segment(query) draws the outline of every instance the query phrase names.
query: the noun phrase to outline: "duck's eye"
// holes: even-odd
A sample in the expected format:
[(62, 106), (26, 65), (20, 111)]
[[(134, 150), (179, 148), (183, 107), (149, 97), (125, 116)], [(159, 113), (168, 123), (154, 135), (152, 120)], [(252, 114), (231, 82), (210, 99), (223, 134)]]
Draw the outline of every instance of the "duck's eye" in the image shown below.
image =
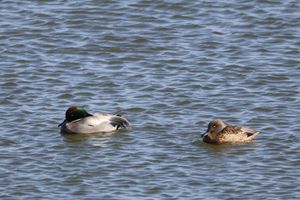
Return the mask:
[(214, 128), (216, 128), (216, 125), (211, 126)]

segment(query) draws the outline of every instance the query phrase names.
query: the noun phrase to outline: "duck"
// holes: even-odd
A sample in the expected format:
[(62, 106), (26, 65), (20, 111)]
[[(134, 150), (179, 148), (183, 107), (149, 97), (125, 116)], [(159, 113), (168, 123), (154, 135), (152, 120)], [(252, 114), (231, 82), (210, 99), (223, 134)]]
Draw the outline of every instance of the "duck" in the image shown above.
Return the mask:
[(71, 106), (66, 110), (65, 115), (65, 120), (57, 126), (61, 128), (61, 133), (66, 134), (85, 134), (100, 133), (105, 133), (112, 132), (120, 130), (128, 130), (131, 126), (129, 122), (123, 117), (117, 114), (100, 113), (96, 113), (92, 114), (86, 111), (83, 107), (77, 106)]
[(252, 141), (252, 140), (259, 132), (244, 126), (237, 126), (227, 125), (220, 119), (215, 119), (211, 121), (210, 121), (208, 125), (207, 131), (201, 135), (203, 139), (203, 143), (204, 142), (211, 144), (216, 144), (235, 143), (244, 143)]

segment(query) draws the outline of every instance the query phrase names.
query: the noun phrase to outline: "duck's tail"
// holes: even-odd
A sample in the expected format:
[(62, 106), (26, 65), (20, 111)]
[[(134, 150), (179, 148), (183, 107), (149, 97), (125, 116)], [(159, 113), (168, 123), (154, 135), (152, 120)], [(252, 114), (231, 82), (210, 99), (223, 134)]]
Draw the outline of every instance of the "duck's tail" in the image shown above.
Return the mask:
[(244, 133), (248, 136), (246, 137), (254, 137), (260, 132), (254, 131), (256, 132), (246, 132)]
[(256, 131), (249, 129), (252, 131), (247, 131), (243, 133), (247, 136), (247, 140), (251, 140), (258, 134), (260, 133), (257, 131)]
[(125, 118), (117, 116), (113, 116), (110, 120), (110, 122), (112, 126), (116, 127), (116, 130), (123, 129), (128, 129), (132, 126), (130, 124)]

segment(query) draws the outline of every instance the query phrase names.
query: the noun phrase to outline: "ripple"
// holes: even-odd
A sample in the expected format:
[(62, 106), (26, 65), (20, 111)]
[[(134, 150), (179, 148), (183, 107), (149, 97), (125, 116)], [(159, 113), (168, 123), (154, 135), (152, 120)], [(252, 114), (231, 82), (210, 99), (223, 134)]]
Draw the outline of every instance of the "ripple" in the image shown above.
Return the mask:
[[(298, 12), (300, 6), (298, 2), (289, 0), (285, 2), (264, 0), (236, 4), (228, 1), (213, 2), (167, 1), (156, 2), (132, 0), (124, 2), (110, 1), (55, 1), (24, 2), (2, 1), (2, 6), (0, 30), (0, 63), (2, 72), (0, 76), (1, 98), (0, 102), (1, 158), (1, 199), (19, 198), (36, 199), (42, 196), (48, 199), (82, 198), (123, 199), (143, 199), (151, 195), (155, 199), (203, 199), (209, 197), (213, 199), (231, 198), (260, 199), (290, 199), (299, 197), (299, 169), (299, 126), (297, 120), (299, 116), (299, 38), (295, 27), (299, 27)], [(133, 131), (103, 135), (81, 136), (61, 136), (57, 124), (63, 120), (65, 109), (71, 105), (85, 105), (92, 111), (115, 113), (120, 110), (133, 125)], [(201, 141), (200, 135), (207, 127), (207, 122), (216, 117), (221, 118), (230, 124), (244, 124), (261, 132), (252, 143), (241, 145), (210, 145)]]

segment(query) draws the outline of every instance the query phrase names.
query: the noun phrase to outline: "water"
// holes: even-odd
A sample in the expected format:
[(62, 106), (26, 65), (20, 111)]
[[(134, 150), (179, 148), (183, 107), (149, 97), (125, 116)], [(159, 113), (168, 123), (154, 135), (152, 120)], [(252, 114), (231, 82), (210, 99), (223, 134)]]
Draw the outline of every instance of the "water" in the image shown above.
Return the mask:
[[(300, 199), (300, 154), (299, 150), (300, 84), (300, 2), (295, 0), (279, 1), (258, 0), (254, 1), (162, 1), (41, 1), (3, 1), (0, 6), (0, 65), (1, 69), (0, 112), (0, 195), (1, 199), (202, 199)], [(87, 137), (62, 137), (57, 126), (63, 120), (65, 110), (72, 105), (83, 105), (90, 112), (116, 112), (121, 110), (133, 126), (133, 131)], [(261, 132), (252, 143), (241, 145), (225, 145), (219, 146), (204, 144), (200, 139), (200, 134), (205, 131), (208, 123), (212, 118), (220, 118), (230, 124), (243, 124)]]

